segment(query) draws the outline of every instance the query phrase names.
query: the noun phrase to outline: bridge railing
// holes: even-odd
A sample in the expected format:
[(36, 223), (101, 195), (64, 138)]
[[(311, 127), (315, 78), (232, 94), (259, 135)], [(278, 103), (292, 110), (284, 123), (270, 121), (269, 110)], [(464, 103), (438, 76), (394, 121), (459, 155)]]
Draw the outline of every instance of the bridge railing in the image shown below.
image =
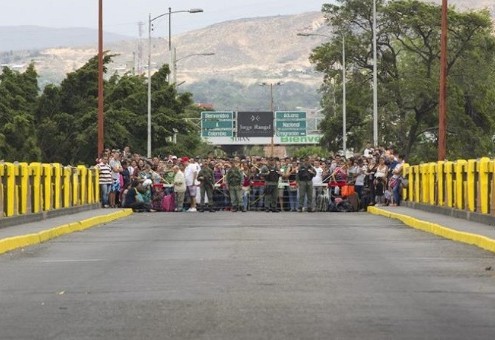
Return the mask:
[(72, 167), (59, 164), (35, 163), (0, 163), (0, 218), (45, 212), (65, 208), (87, 205), (97, 203), (99, 199), (98, 170), (82, 166)]
[(408, 184), (404, 191), (404, 196), (408, 201), (437, 206), (457, 209), (484, 214), (495, 215), (495, 161), (488, 158), (484, 158), (477, 160), (472, 160), (442, 161), (411, 166), (407, 165), (404, 168), (404, 175), (408, 180)]

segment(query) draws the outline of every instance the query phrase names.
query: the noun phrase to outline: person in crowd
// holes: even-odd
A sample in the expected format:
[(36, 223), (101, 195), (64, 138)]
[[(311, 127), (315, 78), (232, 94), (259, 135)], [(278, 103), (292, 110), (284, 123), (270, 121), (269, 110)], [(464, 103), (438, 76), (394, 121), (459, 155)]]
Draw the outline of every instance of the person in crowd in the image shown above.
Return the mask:
[(137, 168), (138, 168), (136, 160), (132, 159), (129, 164), (128, 168), (131, 179), (134, 179), (135, 177), (135, 173), (137, 173)]
[(122, 169), (121, 176), (122, 184), (121, 189), (119, 195), (119, 202), (123, 203), (123, 196), (124, 190), (128, 188), (130, 186), (131, 182), (131, 177), (130, 172), (128, 166), (128, 162), (127, 160), (123, 160), (122, 162), (121, 160)]
[(288, 186), (287, 173), (288, 163), (286, 159), (285, 159), (278, 161), (277, 167), (279, 168), (282, 175), (279, 177), (278, 190), (279, 209), (280, 211), (284, 211), (284, 206), (287, 199), (286, 195), (285, 197), (286, 187)]
[(278, 196), (278, 184), (279, 178), (282, 174), (275, 164), (275, 158), (270, 158), (267, 165), (263, 165), (260, 170), (260, 173), (265, 182), (264, 190), (265, 206), (265, 212), (280, 212), (277, 208)]
[(126, 193), (125, 204), (124, 208), (131, 208), (135, 211), (145, 211), (150, 212), (152, 211), (150, 203), (145, 203), (141, 195), (137, 189), (137, 186), (141, 183), (137, 180), (133, 180), (130, 187)]
[(231, 200), (231, 211), (236, 213), (239, 209), (246, 213), (246, 210), (242, 204), (242, 187), (244, 176), (239, 167), (239, 163), (238, 159), (233, 161), (232, 166), (229, 170), (226, 175), (226, 180)]
[(291, 162), (288, 165), (286, 173), (287, 175), (287, 179), (289, 183), (288, 191), (288, 195), (290, 211), (292, 212), (296, 212), (297, 210), (298, 201), (297, 198), (298, 194), (297, 175), (297, 171), (298, 169), (297, 164), (295, 164)]
[(265, 183), (262, 177), (258, 161), (261, 162), (261, 159), (258, 160), (251, 165), (250, 174), (251, 186), (252, 190), (251, 197), (251, 210), (255, 211), (256, 210), (260, 211), (264, 209), (264, 189)]
[(355, 175), (355, 179), (354, 183), (355, 187), (355, 190), (358, 195), (359, 199), (361, 200), (363, 196), (363, 191), (366, 175), (366, 167), (365, 167), (363, 159), (362, 160), (361, 158), (357, 160), (356, 167), (355, 172), (354, 170)]
[(214, 178), (215, 182), (214, 191), (213, 195), (214, 205), (218, 210), (222, 210), (225, 208), (224, 203), (224, 188), (225, 184), (224, 177), (225, 173), (224, 172), (223, 164), (221, 161), (217, 161), (214, 166)]
[(99, 183), (101, 199), (101, 203), (103, 208), (109, 208), (109, 194), (111, 190), (113, 181), (112, 180), (112, 170), (108, 162), (108, 156), (103, 156), (100, 160), (96, 167), (99, 173)]
[(404, 155), (399, 155), (398, 158), (397, 163), (392, 171), (393, 175), (392, 174), (391, 185), (392, 197), (392, 201), (391, 205), (394, 206), (399, 206), (401, 202), (401, 195), (400, 191), (401, 187), (402, 175), (404, 160)]
[(186, 189), (185, 177), (184, 174), (180, 168), (179, 165), (174, 165), (172, 168), (174, 174), (173, 185), (173, 191), (175, 195), (175, 200), (176, 206), (175, 211), (178, 212), (182, 212), (183, 210), (184, 201)]
[(250, 191), (251, 184), (250, 175), (250, 168), (249, 164), (247, 160), (245, 160), (242, 164), (242, 173), (243, 177), (242, 190), (242, 197), (243, 211), (247, 211), (249, 207)]
[(312, 165), (311, 165), (309, 157), (305, 157), (305, 158), (301, 160), (297, 173), (297, 177), (299, 194), (299, 200), (298, 211), (302, 212), (303, 210), (305, 199), (307, 204), (307, 211), (312, 213), (313, 209), (313, 185), (312, 178), (316, 175), (316, 171)]
[[(320, 196), (324, 194), (323, 173), (323, 169), (319, 160), (315, 160), (313, 163), (313, 168), (315, 172), (315, 174), (313, 178), (312, 177), (313, 195), (313, 204), (318, 201)], [(314, 209), (314, 206), (310, 207)]]
[(191, 205), (188, 212), (197, 212), (196, 205), (196, 192), (197, 188), (195, 184), (197, 178), (198, 172), (197, 167), (194, 163), (190, 163), (188, 157), (182, 157), (182, 161), (185, 167), (184, 175), (185, 175), (187, 190), (191, 201)]
[[(205, 209), (211, 212), (215, 212), (213, 205), (214, 202), (213, 197), (214, 186), (215, 182), (213, 168), (214, 170), (214, 164), (209, 162), (208, 160), (204, 160), (203, 165), (198, 173), (197, 179), (200, 183), (199, 187), (200, 191), (200, 203), (198, 211), (204, 213)], [(208, 201), (208, 206), (205, 205), (205, 193)]]
[(109, 164), (112, 170), (112, 186), (109, 195), (109, 204), (111, 208), (116, 208), (118, 203), (118, 198), (120, 194), (121, 182), (120, 184), (121, 177), (121, 173), (123, 169), (121, 163), (120, 157), (120, 153), (118, 150), (114, 150), (112, 158), (109, 160)]

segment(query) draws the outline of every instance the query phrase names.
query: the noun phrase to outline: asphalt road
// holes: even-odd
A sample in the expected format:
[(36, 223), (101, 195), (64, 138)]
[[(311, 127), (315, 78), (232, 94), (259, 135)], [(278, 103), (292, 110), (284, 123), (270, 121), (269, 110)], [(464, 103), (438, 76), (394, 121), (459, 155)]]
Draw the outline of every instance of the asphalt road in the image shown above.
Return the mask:
[(0, 256), (0, 339), (311, 339), (495, 339), (495, 254), (470, 246), (452, 242), (407, 227), (396, 221), (364, 213), (223, 213), (139, 214), (79, 233), (68, 235), (43, 244)]

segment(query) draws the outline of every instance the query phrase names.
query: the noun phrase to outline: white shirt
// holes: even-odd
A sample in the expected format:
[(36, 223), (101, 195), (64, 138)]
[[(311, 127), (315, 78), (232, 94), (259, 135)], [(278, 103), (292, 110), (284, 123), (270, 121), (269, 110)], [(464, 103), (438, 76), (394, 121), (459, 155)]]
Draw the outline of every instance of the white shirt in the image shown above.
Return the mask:
[(193, 163), (191, 163), (187, 165), (184, 172), (186, 184), (188, 186), (190, 186), (194, 185), (194, 182), (197, 176), (198, 171), (199, 172), (197, 168), (197, 165)]
[(323, 183), (323, 177), (322, 179), (323, 169), (320, 167), (315, 167), (316, 175), (312, 178), (312, 182), (314, 186), (315, 185), (321, 186)]

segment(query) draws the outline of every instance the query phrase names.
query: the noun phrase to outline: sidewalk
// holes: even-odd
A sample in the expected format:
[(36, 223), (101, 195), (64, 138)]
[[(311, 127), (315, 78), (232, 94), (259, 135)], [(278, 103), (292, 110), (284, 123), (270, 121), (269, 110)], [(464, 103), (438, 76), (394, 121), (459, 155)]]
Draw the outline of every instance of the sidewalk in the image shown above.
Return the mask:
[(44, 242), (51, 239), (70, 233), (83, 230), (131, 215), (132, 209), (103, 209), (99, 208), (44, 219), (39, 221), (0, 228), (0, 254), (16, 249)]
[(427, 232), (455, 241), (477, 246), (488, 251), (495, 252), (495, 227), (487, 224), (471, 221), (465, 219), (453, 217), (403, 206), (393, 207), (379, 206), (381, 207), (369, 207), (368, 212), (374, 214), (396, 219), (413, 228)]

